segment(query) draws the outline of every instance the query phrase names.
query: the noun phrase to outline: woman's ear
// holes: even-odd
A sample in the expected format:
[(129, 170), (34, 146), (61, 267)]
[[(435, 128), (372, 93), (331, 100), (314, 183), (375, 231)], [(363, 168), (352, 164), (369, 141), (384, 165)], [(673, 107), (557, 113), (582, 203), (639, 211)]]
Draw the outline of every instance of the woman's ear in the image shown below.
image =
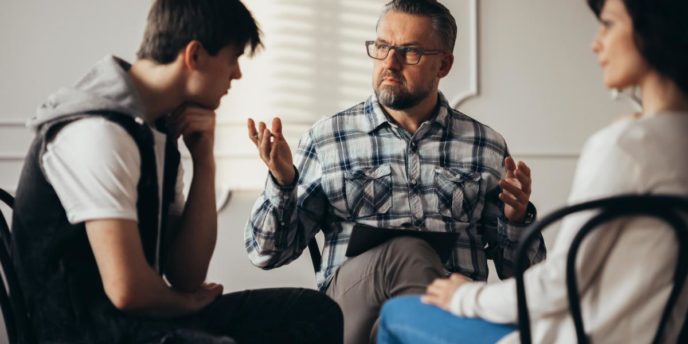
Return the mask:
[(205, 51), (201, 43), (197, 40), (193, 40), (184, 47), (182, 51), (184, 64), (186, 68), (190, 70), (194, 70), (198, 69), (202, 62), (204, 57)]
[(452, 54), (446, 53), (442, 59), (440, 66), (440, 70), (437, 73), (437, 77), (441, 79), (445, 77), (449, 72), (454, 64), (454, 54)]

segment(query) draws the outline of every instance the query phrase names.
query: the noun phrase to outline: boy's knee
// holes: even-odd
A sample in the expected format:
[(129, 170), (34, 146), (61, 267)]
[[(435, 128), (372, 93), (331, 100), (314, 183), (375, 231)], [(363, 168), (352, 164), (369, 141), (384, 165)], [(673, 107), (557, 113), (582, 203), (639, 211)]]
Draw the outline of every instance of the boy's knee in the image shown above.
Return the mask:
[(318, 309), (312, 312), (312, 314), (318, 314), (323, 316), (318, 318), (325, 322), (332, 323), (339, 323), (343, 322), (343, 314), (339, 305), (331, 298), (325, 294), (325, 293), (309, 289), (303, 289), (302, 299), (300, 303), (302, 304), (309, 303)]

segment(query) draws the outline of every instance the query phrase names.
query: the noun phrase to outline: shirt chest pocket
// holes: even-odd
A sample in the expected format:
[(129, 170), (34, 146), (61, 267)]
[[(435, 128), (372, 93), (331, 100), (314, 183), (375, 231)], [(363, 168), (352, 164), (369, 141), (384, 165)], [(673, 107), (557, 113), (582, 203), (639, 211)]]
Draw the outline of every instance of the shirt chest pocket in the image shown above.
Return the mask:
[(479, 173), (475, 172), (460, 171), (441, 168), (435, 168), (434, 185), (438, 202), (438, 212), (444, 217), (449, 217), (462, 222), (467, 222), (471, 221), (473, 211), (478, 201), (481, 177)]
[(391, 169), (389, 165), (382, 165), (375, 168), (355, 170), (345, 173), (345, 190), (347, 206), (353, 218), (358, 218), (387, 213), (392, 206), (392, 186)]

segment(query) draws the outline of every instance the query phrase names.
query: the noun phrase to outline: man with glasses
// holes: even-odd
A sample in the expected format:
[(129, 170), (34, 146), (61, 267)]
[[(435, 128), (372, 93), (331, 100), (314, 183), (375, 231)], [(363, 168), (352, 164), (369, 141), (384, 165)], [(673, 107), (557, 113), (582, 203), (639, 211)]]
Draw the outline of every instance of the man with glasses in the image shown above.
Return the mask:
[[(319, 230), (324, 233), (323, 264), (317, 270), (317, 282), (320, 289), (338, 302), (345, 313), (345, 343), (366, 343), (372, 338), (381, 305), (392, 296), (424, 293), (428, 284), (452, 271), (480, 281), (488, 276), (487, 258), (493, 259), (501, 279), (512, 275), (516, 244), (523, 226), (532, 221), (535, 209), (529, 201), (531, 182), (529, 169), (523, 162), (515, 163), (509, 156), (505, 141), (497, 132), (452, 108), (438, 89), (439, 81), (449, 73), (453, 63), (452, 53), (457, 32), (455, 20), (444, 6), (433, 0), (396, 0), (387, 4), (378, 23), (376, 40), (366, 42), (367, 54), (374, 59), (373, 94), (366, 101), (315, 124), (300, 141), (295, 166), (282, 132), (280, 119), (274, 119), (270, 130), (249, 120), (248, 133), (270, 171), (265, 190), (256, 202), (245, 232), (248, 254), (254, 264), (268, 270), (295, 261)], [(437, 253), (424, 241), (407, 237), (390, 240), (355, 257), (345, 257), (354, 224), (385, 228), (459, 233), (449, 260), (441, 261)], [(531, 250), (530, 263), (538, 262), (545, 257), (544, 243), (541, 239)]]

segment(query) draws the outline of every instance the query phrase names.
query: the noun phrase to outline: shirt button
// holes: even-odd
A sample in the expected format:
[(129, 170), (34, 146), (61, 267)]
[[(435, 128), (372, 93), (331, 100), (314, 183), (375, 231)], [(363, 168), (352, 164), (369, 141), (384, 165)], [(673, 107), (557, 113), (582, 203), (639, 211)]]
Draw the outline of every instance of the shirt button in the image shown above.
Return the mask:
[(415, 186), (417, 184), (417, 180), (416, 179), (412, 179), (411, 182), (411, 184)]

